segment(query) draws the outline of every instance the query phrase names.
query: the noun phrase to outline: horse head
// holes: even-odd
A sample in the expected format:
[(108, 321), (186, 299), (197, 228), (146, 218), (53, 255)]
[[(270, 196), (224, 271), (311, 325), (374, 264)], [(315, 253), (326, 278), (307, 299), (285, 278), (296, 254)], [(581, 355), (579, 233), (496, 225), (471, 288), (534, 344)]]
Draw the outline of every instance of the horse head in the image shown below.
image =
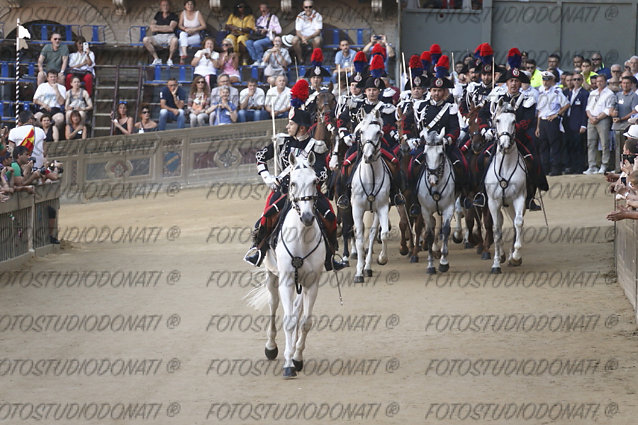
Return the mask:
[(514, 139), (515, 133), (515, 109), (513, 105), (501, 99), (499, 101), (494, 114), (494, 122), (499, 149), (505, 153), (507, 153), (515, 143)]
[(382, 125), (380, 115), (378, 111), (367, 113), (355, 131), (360, 133), (359, 139), (362, 152), (362, 156), (365, 162), (369, 164), (376, 161), (380, 155), (380, 145), (382, 134)]
[(288, 195), (293, 207), (297, 212), (303, 224), (306, 226), (312, 225), (314, 218), (314, 205), (317, 198), (317, 188), (318, 180), (313, 166), (316, 159), (314, 153), (310, 152), (307, 158), (297, 157), (291, 153), (289, 156), (289, 160), (291, 168), (289, 190)]
[(467, 117), (468, 123), (468, 129), (471, 141), (471, 148), (474, 154), (478, 155), (485, 146), (486, 142), (485, 138), (481, 134), (478, 119), (478, 114), (481, 108), (482, 107), (471, 105), (470, 110)]
[(431, 186), (436, 186), (443, 176), (445, 160), (445, 128), (442, 128), (440, 132), (432, 131), (422, 130), (421, 137), (424, 142), (424, 147), (425, 163), (428, 181)]

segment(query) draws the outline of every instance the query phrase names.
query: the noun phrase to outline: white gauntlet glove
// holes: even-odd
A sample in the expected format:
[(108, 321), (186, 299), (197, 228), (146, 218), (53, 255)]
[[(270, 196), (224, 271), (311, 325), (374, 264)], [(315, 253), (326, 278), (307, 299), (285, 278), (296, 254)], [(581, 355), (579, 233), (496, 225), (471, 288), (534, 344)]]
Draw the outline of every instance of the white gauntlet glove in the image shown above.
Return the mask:
[(276, 178), (277, 177), (272, 176), (269, 172), (265, 171), (266, 172), (262, 173), (262, 178), (265, 184), (273, 190), (275, 191), (279, 189), (279, 184)]
[(481, 132), (484, 138), (488, 141), (493, 140), (494, 138), (494, 133), (492, 129), (488, 128), (484, 128)]
[(329, 162), (329, 166), (330, 170), (336, 170), (338, 166), (338, 155), (335, 153), (333, 153)]
[(344, 143), (349, 147), (352, 146), (353, 142), (352, 136), (348, 134), (349, 135), (344, 136), (343, 139)]
[(408, 139), (407, 142), (408, 145), (412, 150), (417, 148), (419, 144), (419, 139), (417, 138), (410, 138), (412, 139)]

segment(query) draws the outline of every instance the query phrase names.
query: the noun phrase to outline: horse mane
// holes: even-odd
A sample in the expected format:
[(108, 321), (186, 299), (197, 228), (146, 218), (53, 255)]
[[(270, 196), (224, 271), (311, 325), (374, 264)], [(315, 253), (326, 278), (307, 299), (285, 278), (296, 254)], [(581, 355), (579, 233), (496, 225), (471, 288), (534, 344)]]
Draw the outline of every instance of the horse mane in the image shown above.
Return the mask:
[(377, 125), (381, 128), (383, 128), (383, 124), (381, 118), (376, 114), (372, 112), (365, 114), (359, 123), (356, 127), (354, 133), (356, 133), (362, 130), (370, 125)]

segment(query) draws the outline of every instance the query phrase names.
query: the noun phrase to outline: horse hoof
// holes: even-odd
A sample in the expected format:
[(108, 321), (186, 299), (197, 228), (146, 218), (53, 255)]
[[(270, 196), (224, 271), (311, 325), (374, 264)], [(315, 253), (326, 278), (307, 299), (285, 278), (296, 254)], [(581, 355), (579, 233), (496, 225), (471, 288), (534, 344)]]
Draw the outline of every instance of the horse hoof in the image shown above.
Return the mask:
[(505, 253), (504, 255), (503, 253), (500, 257), (500, 263), (504, 263), (506, 259)]
[(349, 267), (350, 265), (349, 260), (347, 259), (343, 259), (341, 262), (344, 267)]
[(447, 272), (449, 269), (449, 264), (440, 264), (439, 267), (439, 271), (442, 272)]
[(294, 378), (298, 375), (297, 374), (295, 370), (295, 367), (284, 367), (284, 371), (283, 375), (285, 379), (289, 379)]
[(370, 270), (364, 270), (365, 276), (368, 277), (372, 277), (372, 270), (368, 269)]
[(441, 256), (441, 251), (433, 251), (433, 253), (432, 254), (434, 258), (439, 259)]
[(419, 261), (419, 257), (415, 255), (412, 255), (410, 259), (410, 263), (418, 263)]
[(516, 260), (513, 258), (511, 258), (508, 263), (511, 266), (520, 266), (522, 263), (522, 258)]
[(433, 267), (428, 267), (426, 272), (428, 275), (432, 275), (436, 274), (436, 269)]
[(302, 371), (303, 367), (303, 360), (299, 361), (297, 361), (293, 359), (293, 363), (296, 370), (298, 372)]
[(467, 242), (464, 244), (464, 248), (466, 249), (470, 249), (474, 247), (473, 246), (471, 243)]
[(377, 261), (378, 264), (384, 266), (382, 265), (386, 265), (388, 263), (388, 259), (386, 258), (382, 260), (383, 259), (378, 258)]
[(484, 250), (483, 245), (480, 245), (480, 243), (477, 247), (476, 251), (479, 255), (483, 254)]
[(462, 237), (458, 237), (454, 234), (453, 233), (452, 238), (453, 242), (457, 244), (459, 244), (463, 241)]
[(364, 283), (364, 279), (363, 276), (354, 276), (354, 281), (352, 282), (357, 283)]
[(484, 251), (481, 256), (481, 259), (484, 260), (490, 260), (491, 258), (491, 254), (489, 253), (490, 252)]
[(491, 272), (491, 274), (501, 274), (501, 268), (499, 267), (492, 267)]
[(400, 250), (400, 255), (405, 256), (410, 252), (408, 248), (406, 247), (401, 247)]
[(273, 348), (275, 349), (270, 350), (267, 348), (265, 348), (265, 354), (268, 360), (275, 360), (278, 355), (278, 347)]

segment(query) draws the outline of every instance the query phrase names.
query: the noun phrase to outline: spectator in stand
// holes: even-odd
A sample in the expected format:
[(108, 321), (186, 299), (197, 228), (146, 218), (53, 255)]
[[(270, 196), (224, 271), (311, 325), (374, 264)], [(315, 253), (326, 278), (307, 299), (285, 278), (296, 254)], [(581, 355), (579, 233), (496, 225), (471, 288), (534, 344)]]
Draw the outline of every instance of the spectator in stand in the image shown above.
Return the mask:
[(609, 79), (612, 77), (610, 69), (605, 67), (602, 61), (602, 56), (599, 51), (592, 54), (591, 59), (593, 70), (596, 74), (601, 75), (605, 75), (606, 78)]
[(267, 79), (267, 83), (271, 86), (275, 85), (275, 81), (278, 76), (287, 74), (287, 66), (291, 64), (291, 58), (288, 50), (282, 47), (282, 40), (280, 36), (276, 36), (273, 41), (273, 47), (267, 50), (264, 54), (263, 59), (263, 63), (265, 66), (264, 75)]
[[(46, 159), (46, 144), (44, 143), (46, 136), (44, 132), (41, 128), (34, 126), (33, 114), (27, 110), (22, 110), (18, 117), (18, 123), (16, 127), (9, 131), (8, 140), (9, 150), (15, 151), (17, 147), (23, 146), (27, 149), (29, 156), (33, 156), (36, 160), (35, 167), (42, 167)], [(53, 76), (56, 76), (54, 72)]]
[(87, 139), (87, 133), (86, 126), (83, 124), (81, 114), (77, 111), (72, 111), (70, 115), (70, 119), (67, 123), (65, 130), (65, 140), (72, 140)]
[(579, 71), (582, 67), (582, 63), (584, 59), (583, 55), (577, 54), (573, 56), (572, 61), (573, 65), (573, 69), (574, 73), (578, 68)]
[(298, 14), (295, 20), (295, 35), (292, 40), (292, 46), (299, 65), (305, 65), (303, 56), (302, 47), (320, 48), (322, 43), (321, 34), (323, 26), (323, 18), (318, 12), (314, 10), (313, 4), (313, 0), (303, 0), (303, 11)]
[(200, 76), (196, 76), (191, 85), (190, 96), (189, 94), (188, 104), (190, 111), (190, 125), (192, 129), (198, 126), (203, 126), (208, 120), (208, 114), (206, 111), (210, 105), (210, 89), (205, 79)]
[(44, 112), (48, 113), (52, 118), (56, 126), (60, 128), (64, 125), (64, 117), (63, 112), (66, 94), (66, 90), (63, 85), (58, 83), (58, 74), (56, 70), (49, 70), (47, 73), (47, 81), (39, 85), (34, 95), (33, 100), (34, 104), (38, 106), (38, 112), (34, 115), (38, 121)]
[(230, 92), (229, 88), (224, 86), (220, 88), (219, 92), (220, 96), (219, 102), (213, 103), (211, 107), (207, 111), (210, 115), (210, 125), (213, 126), (229, 124), (236, 122), (238, 117), (236, 105), (230, 101)]
[(128, 115), (128, 108), (127, 101), (121, 100), (118, 105), (117, 111), (112, 114), (112, 119), (114, 127), (113, 135), (122, 135), (120, 134), (128, 135), (132, 133), (133, 127), (133, 118)]
[[(624, 146), (625, 138), (625, 134), (630, 125), (628, 121), (631, 117), (638, 105), (638, 96), (635, 91), (636, 79), (632, 76), (622, 77), (621, 84), (622, 90), (616, 93), (616, 106), (611, 110), (612, 124), (612, 129), (614, 132), (616, 146)], [(620, 154), (621, 150), (617, 148), (618, 156), (610, 155), (613, 161), (613, 168), (615, 168), (616, 164), (620, 164)]]
[(11, 166), (12, 161), (12, 157), (11, 152), (6, 151), (0, 154), (0, 202), (4, 202), (10, 199), (10, 194), (14, 193), (14, 189), (13, 170)]
[(542, 71), (538, 70), (536, 60), (529, 58), (526, 64), (526, 70), (531, 73), (530, 82), (531, 86), (537, 89), (542, 86), (542, 79), (541, 72)]
[(185, 127), (185, 114), (184, 107), (186, 98), (177, 81), (174, 77), (167, 81), (167, 86), (162, 88), (160, 92), (160, 104), (159, 127), (160, 132), (166, 129), (167, 122), (177, 121), (177, 125), (180, 130)]
[(618, 64), (613, 64), (610, 68), (611, 78), (608, 79), (608, 85), (612, 91), (617, 92), (621, 90), (621, 82), (623, 71), (622, 66)]
[(544, 172), (551, 176), (556, 176), (562, 173), (563, 138), (560, 129), (560, 122), (562, 117), (570, 105), (567, 99), (560, 88), (555, 83), (558, 72), (554, 71), (543, 71), (542, 76), (543, 86), (540, 90), (537, 106), (537, 122), (535, 134), (539, 143), (538, 147)]
[(71, 88), (66, 92), (65, 109), (66, 121), (69, 123), (71, 111), (79, 111), (84, 123), (86, 117), (86, 111), (90, 111), (93, 107), (91, 99), (87, 90), (84, 90), (81, 86), (80, 77), (74, 75), (71, 81)]
[(259, 7), (261, 15), (256, 22), (256, 29), (253, 38), (246, 40), (245, 44), (249, 54), (253, 62), (252, 66), (260, 66), (265, 50), (273, 46), (275, 37), (279, 36), (282, 31), (279, 21), (276, 15), (270, 13), (269, 6), (265, 3), (261, 3)]
[(65, 86), (68, 91), (71, 87), (71, 81), (74, 76), (79, 77), (85, 84), (85, 88), (88, 93), (92, 95), (94, 75), (95, 57), (84, 37), (80, 36), (75, 43), (76, 51), (69, 56), (69, 65), (67, 69), (67, 73), (65, 82)]
[(173, 65), (172, 57), (177, 49), (178, 43), (178, 39), (175, 34), (179, 19), (177, 15), (170, 11), (170, 5), (168, 0), (160, 0), (160, 11), (154, 16), (153, 23), (149, 25), (149, 30), (154, 34), (151, 36), (145, 36), (142, 41), (145, 47), (154, 58), (152, 65), (161, 65), (162, 61), (157, 54), (155, 48), (167, 44), (169, 47), (169, 55), (166, 63), (169, 67)]
[(337, 82), (337, 77), (338, 69), (342, 72), (347, 72), (349, 78), (354, 71), (354, 67), (353, 63), (356, 52), (354, 50), (350, 49), (348, 40), (344, 39), (340, 41), (339, 47), (339, 51), (335, 54), (335, 70), (333, 73), (333, 82)]
[(41, 127), (45, 134), (45, 142), (59, 141), (59, 131), (56, 125), (52, 125), (52, 121), (51, 117), (47, 114), (43, 114), (40, 119)]
[(64, 84), (65, 80), (65, 73), (67, 69), (69, 56), (69, 51), (66, 45), (61, 44), (62, 39), (61, 34), (57, 32), (53, 32), (50, 39), (51, 43), (44, 46), (38, 58), (38, 67), (37, 84), (39, 86), (49, 79), (47, 75), (49, 71), (55, 71), (58, 84)]
[(204, 77), (209, 87), (216, 85), (217, 79), (217, 70), (220, 66), (219, 59), (219, 53), (214, 50), (214, 41), (211, 37), (204, 38), (203, 46), (204, 48), (196, 52), (191, 62), (191, 66), (195, 67), (194, 71), (194, 75), (198, 75)]
[[(604, 174), (607, 170), (606, 164), (608, 164), (610, 159), (609, 146), (609, 138), (611, 127), (611, 121), (609, 117), (614, 106), (616, 98), (613, 92), (606, 87), (606, 78), (603, 76), (596, 76), (595, 81), (597, 88), (590, 93), (586, 110), (589, 119), (587, 130), (588, 162), (589, 167), (583, 174), (592, 174), (597, 173)], [(602, 161), (599, 169), (597, 165), (598, 145), (599, 138), (602, 148)]]
[(238, 113), (238, 122), (268, 120), (268, 113), (264, 110), (265, 94), (263, 90), (257, 87), (257, 81), (253, 79), (249, 79), (247, 87), (240, 92), (240, 109)]
[(638, 56), (633, 55), (628, 61), (629, 69), (634, 76), (638, 79)]
[(140, 121), (135, 124), (135, 130), (137, 133), (154, 132), (158, 130), (158, 124), (151, 119), (151, 112), (149, 104), (142, 104), (140, 110)]
[(286, 75), (280, 75), (276, 77), (275, 85), (269, 89), (266, 95), (266, 101), (265, 108), (268, 113), (276, 118), (287, 118), (290, 107), (290, 102), (291, 98), (290, 93), (290, 88), (286, 87), (287, 79)]
[(548, 63), (547, 70), (550, 71), (557, 70), (559, 74), (559, 78), (561, 74), (562, 75), (563, 71), (559, 68), (560, 61), (561, 59), (559, 55), (554, 53), (554, 54), (549, 55), (548, 59)]
[[(371, 62), (374, 55), (378, 50), (383, 56), (385, 68), (388, 69), (388, 64), (389, 60), (395, 58), (395, 52), (393, 47), (391, 43), (387, 42), (386, 36), (382, 34), (378, 35), (372, 34), (370, 41), (362, 50), (367, 56)], [(377, 44), (381, 47), (376, 47)]]
[(581, 73), (584, 78), (583, 87), (587, 90), (591, 90), (596, 89), (596, 85), (594, 82), (594, 78), (598, 75), (592, 71), (592, 65), (590, 59), (584, 59), (582, 63), (582, 69)]
[(233, 12), (230, 14), (225, 26), (229, 33), (226, 37), (226, 39), (231, 41), (234, 51), (243, 57), (242, 65), (248, 65), (248, 51), (246, 47), (246, 43), (249, 38), (250, 34), (256, 30), (254, 17), (251, 9), (244, 1), (238, 1), (233, 8)]
[(586, 167), (586, 154), (585, 156), (587, 141), (586, 136), (588, 120), (586, 110), (589, 96), (589, 92), (582, 87), (584, 79), (581, 73), (572, 75), (572, 82), (574, 86), (572, 90), (568, 90), (565, 94), (570, 103), (570, 107), (566, 113), (565, 136), (566, 147), (564, 150), (563, 162), (565, 167), (564, 174), (580, 174)]
[(238, 66), (239, 62), (239, 58), (232, 45), (232, 41), (228, 39), (224, 39), (222, 43), (222, 51), (219, 58), (219, 62), (221, 71), (224, 74), (229, 78), (231, 83), (240, 83), (240, 78)]
[(40, 172), (38, 170), (39, 166), (34, 164), (34, 163), (30, 158), (29, 150), (24, 146), (16, 146), (12, 153), (13, 161), (11, 164), (15, 191), (24, 191), (30, 193), (35, 193), (32, 183), (36, 183), (41, 176)]
[(560, 87), (561, 87), (564, 93), (569, 90), (573, 89), (573, 84), (572, 80), (573, 74), (571, 71), (564, 71), (561, 77), (561, 83)]
[(227, 74), (221, 74), (218, 79), (218, 86), (211, 90), (211, 105), (214, 103), (219, 103), (220, 99), (220, 91), (223, 86), (229, 88), (230, 94), (230, 102), (236, 105), (240, 104), (239, 103), (239, 92), (236, 88), (231, 86), (230, 82), (231, 80)]
[(181, 12), (179, 20), (178, 27), (181, 32), (179, 34), (180, 58), (180, 64), (186, 64), (187, 50), (188, 46), (193, 46), (199, 44), (201, 41), (200, 31), (206, 30), (206, 24), (202, 14), (197, 10), (195, 10), (195, 0), (186, 0), (184, 3), (184, 10)]

